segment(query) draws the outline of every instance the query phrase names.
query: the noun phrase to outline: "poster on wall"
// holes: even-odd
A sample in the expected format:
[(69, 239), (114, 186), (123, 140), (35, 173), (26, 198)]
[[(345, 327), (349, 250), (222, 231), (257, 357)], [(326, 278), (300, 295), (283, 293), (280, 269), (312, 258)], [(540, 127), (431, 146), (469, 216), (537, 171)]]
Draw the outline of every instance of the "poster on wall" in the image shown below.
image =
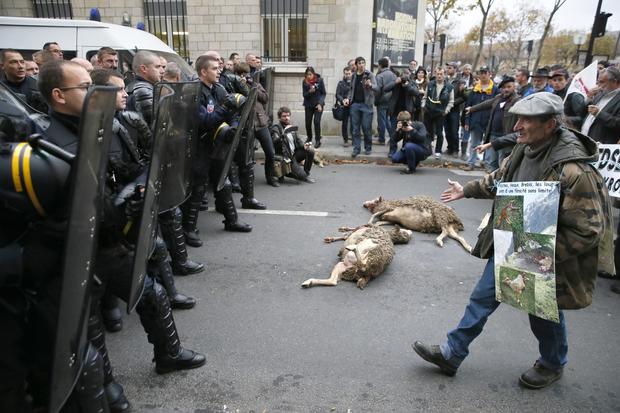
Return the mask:
[(373, 48), (373, 64), (376, 65), (381, 57), (388, 56), (391, 60), (393, 66), (407, 66), (409, 61), (415, 59), (415, 46), (417, 23), (418, 5), (418, 1), (413, 0), (375, 0), (375, 38)]

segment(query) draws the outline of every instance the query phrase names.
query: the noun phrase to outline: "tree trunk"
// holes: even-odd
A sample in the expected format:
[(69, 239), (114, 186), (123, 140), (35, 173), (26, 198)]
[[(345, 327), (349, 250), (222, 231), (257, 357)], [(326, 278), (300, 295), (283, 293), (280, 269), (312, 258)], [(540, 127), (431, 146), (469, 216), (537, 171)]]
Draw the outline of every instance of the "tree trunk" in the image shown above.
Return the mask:
[(534, 63), (533, 70), (534, 71), (536, 70), (540, 61), (545, 40), (550, 30), (553, 17), (560, 7), (564, 4), (566, 0), (556, 0), (553, 8), (550, 14), (547, 22), (545, 26), (543, 34), (540, 41), (537, 57)]
[(479, 44), (477, 52), (472, 66), (472, 70), (475, 71), (477, 70), (478, 64), (483, 51), (484, 43), (484, 34), (486, 26), (487, 17), (489, 10), (488, 8), (485, 13), (483, 10), (483, 17), (480, 28), (479, 37)]

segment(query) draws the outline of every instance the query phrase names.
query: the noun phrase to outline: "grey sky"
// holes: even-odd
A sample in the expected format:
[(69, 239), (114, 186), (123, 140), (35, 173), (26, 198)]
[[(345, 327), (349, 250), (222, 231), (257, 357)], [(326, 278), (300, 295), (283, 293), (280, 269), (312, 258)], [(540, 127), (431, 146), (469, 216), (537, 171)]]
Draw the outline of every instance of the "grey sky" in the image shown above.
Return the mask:
[[(557, 30), (581, 30), (589, 32), (591, 30), (598, 1), (599, 0), (568, 0), (559, 10), (554, 17), (553, 24)], [(480, 10), (476, 9), (461, 17), (450, 19), (455, 23), (454, 32), (455, 35), (461, 37), (474, 25), (480, 23), (481, 19), (481, 15)], [(620, 30), (620, 1), (616, 0), (603, 0), (601, 10), (613, 14), (608, 21), (607, 30)], [(518, 5), (522, 4), (522, 0), (496, 0), (491, 10), (495, 10), (502, 8), (509, 10)], [(539, 0), (536, 2), (549, 11), (554, 3), (554, 0)]]

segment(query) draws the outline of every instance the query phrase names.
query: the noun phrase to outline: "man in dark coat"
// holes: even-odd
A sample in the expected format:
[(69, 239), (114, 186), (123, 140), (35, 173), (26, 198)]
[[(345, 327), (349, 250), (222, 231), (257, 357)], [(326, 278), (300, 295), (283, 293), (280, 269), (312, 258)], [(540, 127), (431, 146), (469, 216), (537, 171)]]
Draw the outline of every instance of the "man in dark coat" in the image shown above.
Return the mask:
[(584, 121), (582, 127), (581, 132), (589, 136), (596, 141), (605, 144), (616, 144), (620, 139), (620, 70), (614, 67), (608, 67), (602, 71), (599, 77), (598, 84), (603, 93), (597, 95), (587, 108), (588, 115)]

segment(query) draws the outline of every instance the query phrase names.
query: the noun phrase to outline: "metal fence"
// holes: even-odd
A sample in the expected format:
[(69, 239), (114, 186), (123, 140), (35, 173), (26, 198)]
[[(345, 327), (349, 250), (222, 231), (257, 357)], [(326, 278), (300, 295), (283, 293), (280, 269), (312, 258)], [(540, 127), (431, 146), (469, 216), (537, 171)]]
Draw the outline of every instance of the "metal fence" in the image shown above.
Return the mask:
[(144, 10), (147, 30), (167, 44), (181, 56), (187, 60), (189, 59), (188, 42), (188, 34), (186, 26), (187, 5), (185, 0), (163, 0), (159, 1), (149, 0), (144, 0)]
[(73, 15), (71, 1), (69, 0), (33, 0), (33, 5), (34, 13), (35, 17), (40, 18), (65, 18), (72, 19)]
[(270, 62), (305, 62), (307, 58), (307, 32), (308, 0), (260, 0), (260, 9), (262, 24), (263, 50), (263, 61)]

